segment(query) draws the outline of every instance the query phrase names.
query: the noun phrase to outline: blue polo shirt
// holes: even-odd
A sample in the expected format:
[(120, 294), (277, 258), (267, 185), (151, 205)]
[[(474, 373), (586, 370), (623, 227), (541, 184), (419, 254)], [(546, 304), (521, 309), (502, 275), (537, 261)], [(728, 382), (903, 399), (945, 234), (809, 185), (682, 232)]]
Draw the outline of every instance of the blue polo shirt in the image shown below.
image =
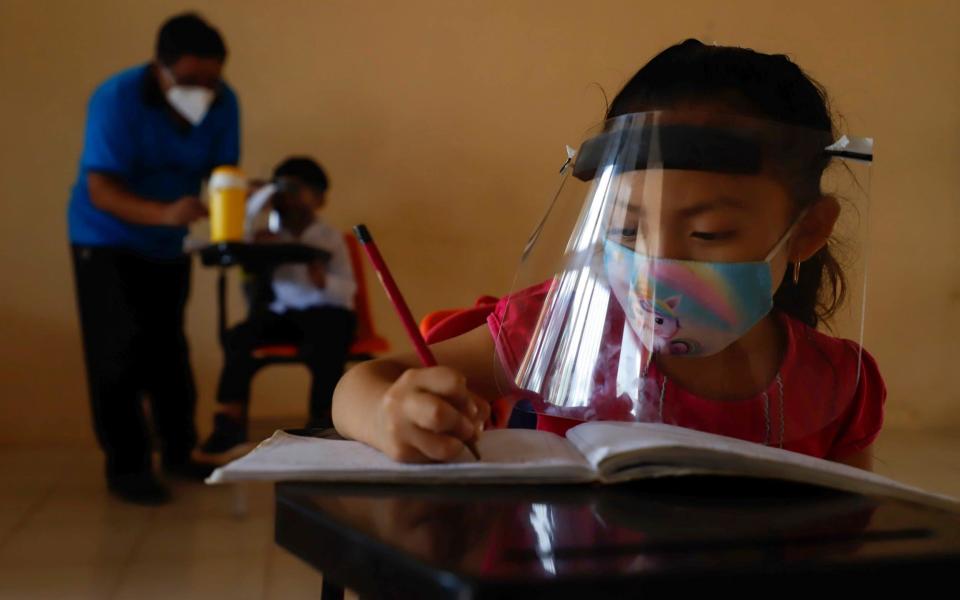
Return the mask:
[(77, 179), (72, 189), (68, 212), (69, 237), (72, 244), (128, 248), (147, 257), (168, 258), (180, 256), (187, 227), (148, 226), (129, 223), (95, 207), (91, 201), (85, 176), (91, 171), (116, 176), (133, 194), (159, 202), (172, 202), (186, 195), (198, 195), (202, 181), (215, 166), (236, 165), (239, 159), (239, 106), (234, 92), (224, 82), (205, 118), (197, 126), (190, 126), (173, 119), (148, 64), (123, 71), (109, 79), (95, 90), (89, 102), (83, 148)]

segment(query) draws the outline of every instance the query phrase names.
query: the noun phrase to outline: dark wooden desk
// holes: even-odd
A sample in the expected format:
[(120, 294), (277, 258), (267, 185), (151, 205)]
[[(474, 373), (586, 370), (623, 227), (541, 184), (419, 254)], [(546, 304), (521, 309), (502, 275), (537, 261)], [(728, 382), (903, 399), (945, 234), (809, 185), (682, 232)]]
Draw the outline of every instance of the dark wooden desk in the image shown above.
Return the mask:
[(240, 266), (253, 271), (265, 269), (271, 269), (281, 264), (292, 263), (304, 263), (316, 260), (330, 260), (330, 252), (312, 246), (296, 243), (279, 243), (275, 242), (263, 243), (225, 242), (210, 245), (198, 250), (201, 262), (205, 266), (217, 266), (221, 267)]
[(786, 592), (823, 595), (886, 591), (896, 582), (921, 592), (928, 584), (960, 569), (960, 516), (901, 502), (832, 492), (807, 487), (725, 478), (688, 478), (605, 487), (552, 487), (405, 486), (281, 483), (276, 486), (276, 542), (325, 574), (325, 593), (337, 594), (337, 585), (353, 589), (363, 597), (406, 598), (541, 597), (576, 598), (656, 596), (685, 597), (690, 592), (780, 596)]

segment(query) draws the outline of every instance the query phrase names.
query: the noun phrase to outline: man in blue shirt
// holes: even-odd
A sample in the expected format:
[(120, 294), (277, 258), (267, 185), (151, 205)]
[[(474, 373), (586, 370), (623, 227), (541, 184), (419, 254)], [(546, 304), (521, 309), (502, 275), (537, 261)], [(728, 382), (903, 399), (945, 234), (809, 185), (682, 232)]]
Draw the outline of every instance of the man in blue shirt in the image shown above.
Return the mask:
[(97, 436), (106, 456), (106, 473), (109, 490), (125, 500), (156, 504), (168, 500), (169, 493), (152, 472), (150, 439), (141, 398), (148, 397), (153, 426), (160, 439), (164, 469), (172, 475), (201, 476), (188, 456), (196, 443), (194, 420), (196, 396), (184, 327), (184, 309), (189, 291), (191, 263), (181, 248), (188, 224), (207, 215), (198, 197), (202, 180), (218, 165), (235, 165), (239, 158), (239, 110), (236, 96), (221, 78), (227, 50), (219, 33), (195, 14), (183, 14), (166, 21), (158, 35), (155, 60), (112, 76), (95, 90), (89, 104), (79, 174), (70, 197), (68, 218), (79, 310), (93, 419)]

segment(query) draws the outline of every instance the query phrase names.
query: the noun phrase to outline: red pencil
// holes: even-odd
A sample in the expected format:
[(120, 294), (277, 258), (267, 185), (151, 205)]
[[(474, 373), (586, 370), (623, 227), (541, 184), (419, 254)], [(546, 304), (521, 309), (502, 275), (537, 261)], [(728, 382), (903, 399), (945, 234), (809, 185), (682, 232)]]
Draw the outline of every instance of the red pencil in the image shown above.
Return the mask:
[[(359, 224), (354, 227), (355, 236), (362, 244), (383, 287), (400, 318), (403, 325), (423, 365), (427, 367), (436, 366), (437, 362), (422, 336), (409, 308), (380, 253), (369, 231), (365, 225)], [(475, 459), (480, 460), (480, 456), (473, 439), (464, 443)]]

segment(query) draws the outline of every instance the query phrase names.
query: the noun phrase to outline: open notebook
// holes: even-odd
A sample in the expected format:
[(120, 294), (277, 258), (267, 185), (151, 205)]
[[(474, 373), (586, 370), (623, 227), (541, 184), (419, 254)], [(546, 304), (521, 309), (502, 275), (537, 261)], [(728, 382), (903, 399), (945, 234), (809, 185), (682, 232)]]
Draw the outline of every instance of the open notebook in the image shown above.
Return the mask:
[(360, 442), (296, 436), (279, 431), (248, 454), (216, 470), (206, 482), (217, 483), (252, 480), (437, 483), (469, 484), (488, 483), (613, 483), (646, 478), (688, 475), (724, 475), (763, 478), (816, 485), (865, 495), (884, 496), (928, 504), (957, 512), (960, 502), (948, 497), (927, 493), (870, 472), (813, 457), (730, 438), (662, 424), (611, 422), (590, 422), (569, 429), (565, 439), (548, 432), (516, 429), (494, 430), (483, 433), (477, 446), (484, 460), (476, 462), (466, 450), (455, 462), (419, 465), (398, 463)]

